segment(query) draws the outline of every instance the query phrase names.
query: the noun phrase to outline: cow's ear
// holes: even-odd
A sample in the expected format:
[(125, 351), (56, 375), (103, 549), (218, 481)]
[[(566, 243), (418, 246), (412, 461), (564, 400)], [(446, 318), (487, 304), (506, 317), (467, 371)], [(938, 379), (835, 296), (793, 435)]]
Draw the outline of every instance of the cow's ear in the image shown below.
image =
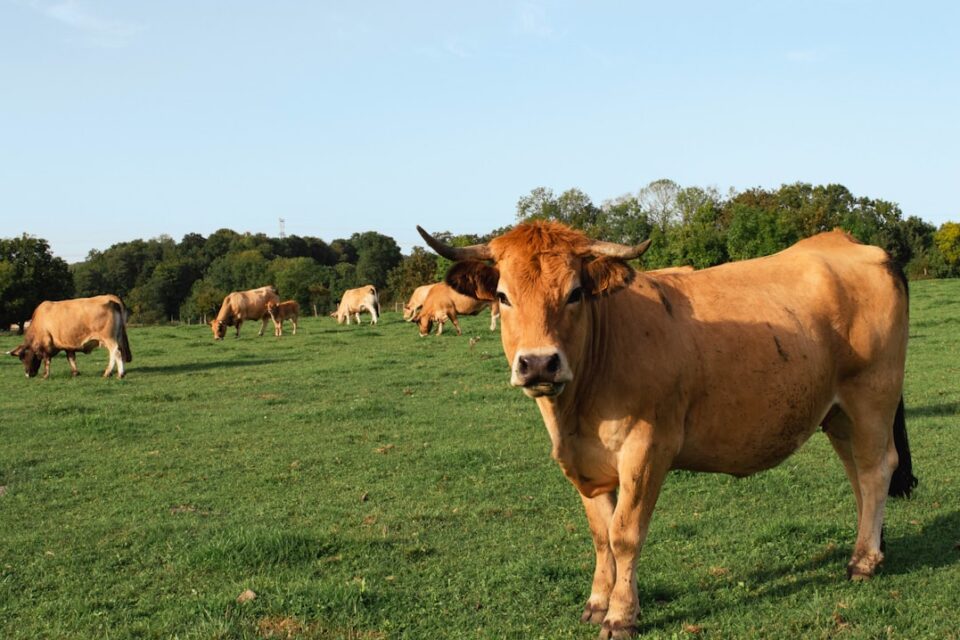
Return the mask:
[(20, 357), (21, 354), (24, 348), (24, 344), (20, 344), (22, 345), (19, 345), (14, 349), (6, 353), (14, 357)]
[(446, 283), (457, 292), (476, 299), (490, 301), (495, 299), (497, 286), (499, 279), (499, 272), (496, 268), (481, 261), (468, 260), (455, 263), (449, 270), (445, 279)]
[(635, 277), (635, 271), (626, 261), (617, 258), (603, 256), (590, 261), (584, 265), (582, 283), (585, 289), (595, 296), (602, 295), (608, 295), (629, 285)]

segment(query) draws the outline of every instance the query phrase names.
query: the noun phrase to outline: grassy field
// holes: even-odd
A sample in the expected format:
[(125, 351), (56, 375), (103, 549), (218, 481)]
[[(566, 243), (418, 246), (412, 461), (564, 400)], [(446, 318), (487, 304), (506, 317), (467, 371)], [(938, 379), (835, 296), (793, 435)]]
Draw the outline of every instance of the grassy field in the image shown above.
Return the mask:
[[(240, 339), (215, 344), (205, 326), (131, 328), (133, 358), (126, 380), (102, 380), (105, 352), (77, 357), (82, 376), (72, 380), (63, 355), (53, 362), (51, 380), (25, 379), (19, 362), (7, 356), (0, 365), (0, 638), (594, 638), (597, 629), (577, 623), (592, 580), (592, 546), (579, 498), (549, 457), (549, 442), (534, 403), (510, 387), (498, 335), (487, 331), (488, 316), (464, 319), (465, 336), (418, 339), (415, 328), (388, 313), (379, 326), (337, 326), (330, 318), (304, 320), (299, 336), (259, 337), (249, 324)], [(642, 632), (649, 638), (960, 638), (960, 280), (914, 283), (906, 396), (909, 434), (920, 484), (912, 500), (890, 502), (886, 524), (887, 561), (874, 581), (853, 584), (843, 579), (856, 528), (853, 495), (826, 438), (818, 434), (783, 466), (748, 479), (677, 472), (668, 479), (638, 568)], [(16, 336), (1, 335), (4, 352), (19, 343)], [(249, 602), (236, 601), (249, 588), (258, 596)]]

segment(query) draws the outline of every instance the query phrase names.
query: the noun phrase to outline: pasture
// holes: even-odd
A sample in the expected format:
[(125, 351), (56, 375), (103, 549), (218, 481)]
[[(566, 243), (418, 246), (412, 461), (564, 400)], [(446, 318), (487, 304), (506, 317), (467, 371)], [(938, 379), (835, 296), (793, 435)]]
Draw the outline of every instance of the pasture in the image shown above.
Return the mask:
[[(129, 334), (134, 358), (125, 381), (100, 379), (106, 352), (77, 356), (82, 376), (72, 380), (63, 354), (54, 359), (50, 380), (25, 379), (17, 359), (0, 360), (0, 634), (5, 638), (594, 638), (597, 629), (577, 622), (593, 575), (592, 544), (580, 501), (549, 455), (549, 441), (534, 403), (508, 385), (507, 363), (486, 314), (461, 320), (465, 335), (418, 338), (414, 326), (387, 312), (378, 326), (339, 326), (330, 318), (303, 318), (298, 335), (256, 337), (256, 323), (245, 324), (241, 338), (214, 343), (207, 326), (133, 327)], [(638, 567), (642, 632), (648, 638), (960, 638), (960, 280), (914, 282), (906, 391), (907, 423), (919, 486), (911, 499), (888, 502), (886, 531), (887, 559), (875, 580), (847, 583), (844, 570), (855, 536), (855, 499), (827, 439), (819, 434), (777, 469), (747, 479), (675, 472), (668, 478)], [(3, 352), (19, 343), (17, 336), (1, 335)], [(248, 588), (258, 595), (245, 603), (236, 598)]]

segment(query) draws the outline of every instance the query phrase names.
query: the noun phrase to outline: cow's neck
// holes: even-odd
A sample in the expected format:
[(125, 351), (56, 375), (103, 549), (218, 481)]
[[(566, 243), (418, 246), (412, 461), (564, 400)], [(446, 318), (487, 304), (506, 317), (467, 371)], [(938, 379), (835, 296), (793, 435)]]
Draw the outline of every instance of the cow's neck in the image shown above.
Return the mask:
[[(589, 326), (578, 362), (574, 363), (574, 378), (559, 396), (538, 398), (537, 403), (551, 439), (553, 456), (569, 479), (584, 495), (595, 495), (616, 487), (616, 458), (621, 444), (642, 412), (643, 381), (658, 373), (644, 371), (645, 363), (660, 361), (663, 369), (662, 358), (636, 357), (645, 349), (646, 323), (658, 323), (666, 312), (658, 290), (647, 282), (608, 297), (594, 300), (585, 319)], [(623, 358), (635, 358), (626, 364)]]

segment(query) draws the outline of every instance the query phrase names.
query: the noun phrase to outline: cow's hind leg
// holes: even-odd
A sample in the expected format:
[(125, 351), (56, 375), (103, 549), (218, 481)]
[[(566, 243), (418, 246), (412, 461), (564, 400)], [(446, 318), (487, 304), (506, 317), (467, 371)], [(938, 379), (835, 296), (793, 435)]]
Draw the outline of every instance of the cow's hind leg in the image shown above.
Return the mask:
[(616, 503), (615, 494), (611, 492), (590, 499), (581, 495), (591, 532), (596, 556), (596, 563), (591, 591), (581, 618), (581, 622), (601, 625), (606, 615), (609, 605), (610, 594), (614, 586), (616, 575), (616, 566), (610, 544), (609, 530)]
[(79, 373), (76, 362), (76, 351), (66, 351), (66, 356), (71, 369), (72, 376), (78, 376)]
[[(853, 553), (847, 569), (848, 578), (858, 580), (871, 577), (883, 559), (881, 540), (885, 506), (892, 475), (899, 463), (892, 432), (899, 394), (887, 394), (894, 399), (876, 397), (878, 393), (866, 391), (871, 388), (864, 384), (863, 392), (842, 403), (849, 420), (848, 440), (834, 445), (844, 463), (852, 483), (854, 475), (859, 494), (858, 507), (858, 533)], [(835, 442), (842, 437), (842, 433), (831, 437), (831, 441)]]

